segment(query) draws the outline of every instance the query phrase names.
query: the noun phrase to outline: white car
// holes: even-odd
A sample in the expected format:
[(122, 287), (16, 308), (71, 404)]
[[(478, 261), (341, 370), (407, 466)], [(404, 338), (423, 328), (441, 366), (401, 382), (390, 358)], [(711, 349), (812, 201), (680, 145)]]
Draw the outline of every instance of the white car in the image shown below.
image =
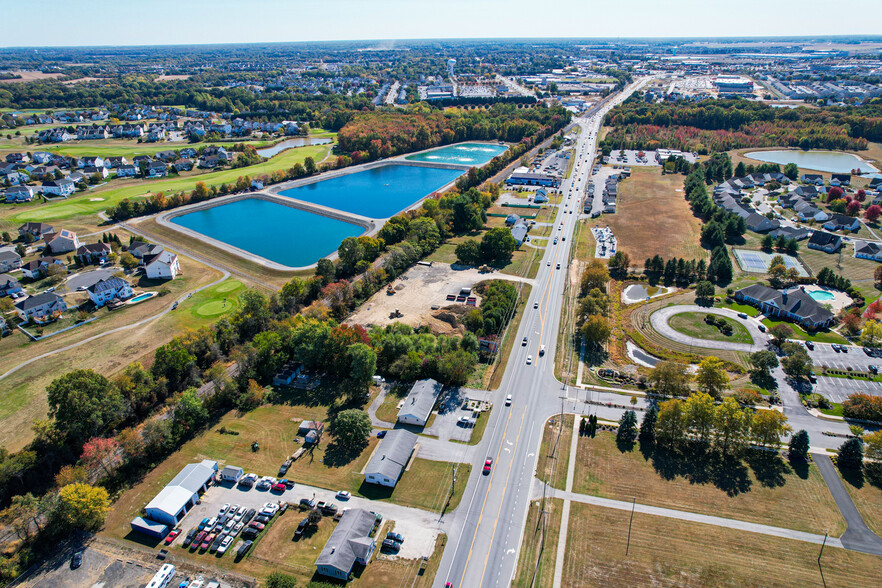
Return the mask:
[(267, 513), (272, 516), (280, 509), (279, 504), (267, 502), (263, 507), (261, 511)]
[(343, 500), (347, 500), (351, 497), (351, 493), (348, 491), (340, 491), (336, 493), (336, 497), (339, 499)]
[(244, 523), (240, 521), (235, 524), (230, 534), (232, 536), (237, 536), (241, 531), (244, 527)]
[(532, 308), (537, 309), (538, 309), (539, 305), (538, 301), (534, 302), (534, 307)]
[(230, 507), (230, 503), (226, 503), (220, 508), (219, 513), (220, 515), (224, 515)]
[(533, 364), (532, 363), (532, 356), (528, 356), (526, 360), (526, 364), (529, 365)]
[(227, 535), (222, 541), (220, 545), (217, 550), (217, 554), (224, 554), (234, 539), (232, 535)]
[(512, 395), (510, 394), (506, 396), (505, 405), (507, 406), (511, 406), (512, 402)]

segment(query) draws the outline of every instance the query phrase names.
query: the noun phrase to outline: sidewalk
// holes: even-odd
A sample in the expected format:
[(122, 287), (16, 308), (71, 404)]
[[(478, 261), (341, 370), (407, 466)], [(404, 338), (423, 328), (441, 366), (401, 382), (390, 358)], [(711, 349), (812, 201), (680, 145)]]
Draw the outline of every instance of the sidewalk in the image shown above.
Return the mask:
[[(562, 582), (562, 578), (570, 509), (571, 501), (564, 497), (561, 519), (561, 523), (557, 547), (553, 585), (554, 588), (560, 588)], [(577, 449), (579, 437), (578, 433), (579, 429), (578, 423), (580, 422), (582, 417), (579, 415), (575, 415), (571, 437), (571, 443), (568, 454), (567, 466), (566, 493), (572, 493)]]

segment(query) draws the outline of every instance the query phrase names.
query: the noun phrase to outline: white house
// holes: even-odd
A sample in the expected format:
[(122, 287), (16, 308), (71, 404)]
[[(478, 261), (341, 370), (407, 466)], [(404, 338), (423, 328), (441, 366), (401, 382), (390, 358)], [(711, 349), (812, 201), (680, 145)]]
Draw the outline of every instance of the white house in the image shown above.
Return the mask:
[(115, 299), (123, 300), (132, 297), (134, 293), (129, 283), (117, 277), (103, 279), (88, 287), (87, 290), (90, 298), (97, 307), (101, 307)]
[(882, 261), (882, 247), (878, 244), (874, 242), (869, 242), (861, 240), (855, 240), (854, 245), (855, 257), (877, 261)]
[(14, 186), (7, 189), (5, 195), (5, 199), (7, 203), (22, 202), (28, 202), (33, 200), (34, 193), (32, 187), (24, 185)]
[(148, 279), (174, 279), (181, 271), (177, 255), (168, 251), (164, 250), (154, 255), (150, 256), (144, 258), (145, 271)]
[(236, 483), (242, 476), (244, 472), (243, 468), (236, 466), (226, 465), (221, 472), (221, 479), (225, 481), (230, 481)]
[(358, 508), (352, 508), (345, 511), (327, 541), (315, 563), (317, 573), (323, 575), (344, 580), (349, 580), (355, 564), (367, 565), (376, 547), (375, 541), (370, 535), (376, 523), (377, 515), (372, 512)]
[(431, 378), (415, 382), (398, 412), (397, 422), (419, 426), (425, 426), (443, 387), (440, 383)]
[(55, 180), (51, 180), (43, 183), (41, 189), (44, 194), (52, 194), (62, 196), (68, 196), (74, 192), (75, 188), (74, 182), (66, 178)]
[(416, 434), (404, 429), (394, 429), (386, 434), (364, 470), (365, 482), (394, 488), (412, 454), (418, 438)]

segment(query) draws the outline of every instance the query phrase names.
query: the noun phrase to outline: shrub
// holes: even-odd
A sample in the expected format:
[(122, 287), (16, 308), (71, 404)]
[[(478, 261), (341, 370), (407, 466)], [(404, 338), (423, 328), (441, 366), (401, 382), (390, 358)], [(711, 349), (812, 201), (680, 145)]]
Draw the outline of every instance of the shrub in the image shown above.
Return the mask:
[(757, 391), (750, 389), (741, 389), (736, 391), (733, 395), (736, 401), (743, 405), (755, 405), (761, 401), (761, 395)]
[(856, 393), (849, 396), (843, 403), (843, 417), (871, 421), (882, 421), (882, 397), (873, 396), (865, 393)]

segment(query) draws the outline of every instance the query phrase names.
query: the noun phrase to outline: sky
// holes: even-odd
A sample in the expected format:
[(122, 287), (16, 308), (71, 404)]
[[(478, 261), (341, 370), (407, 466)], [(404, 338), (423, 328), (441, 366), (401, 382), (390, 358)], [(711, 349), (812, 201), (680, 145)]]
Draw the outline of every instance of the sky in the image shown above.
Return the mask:
[(5, 20), (0, 46), (164, 45), (179, 44), (287, 42), (334, 40), (518, 37), (674, 37), (852, 35), (879, 35), (882, 31), (882, 13), (877, 0), (849, 0), (847, 7), (825, 0), (577, 0), (306, 0), (94, 0), (79, 4), (68, 0), (41, 0), (38, 7), (20, 0), (0, 0), (0, 12)]

